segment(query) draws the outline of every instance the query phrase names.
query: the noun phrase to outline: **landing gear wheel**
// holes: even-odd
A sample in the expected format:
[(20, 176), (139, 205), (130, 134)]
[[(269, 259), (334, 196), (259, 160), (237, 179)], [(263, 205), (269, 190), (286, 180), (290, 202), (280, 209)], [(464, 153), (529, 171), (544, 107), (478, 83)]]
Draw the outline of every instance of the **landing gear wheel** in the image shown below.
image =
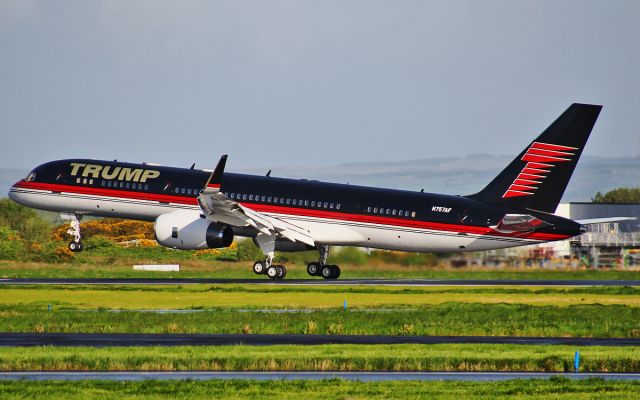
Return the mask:
[(272, 265), (266, 269), (266, 274), (271, 280), (279, 279), (280, 272), (278, 268), (276, 266)]
[(81, 242), (71, 241), (68, 245), (69, 250), (73, 252), (79, 252), (80, 250), (80, 246)]
[(253, 271), (254, 273), (259, 275), (267, 273), (266, 272), (265, 263), (262, 261), (256, 261), (253, 266)]
[(79, 252), (83, 250), (84, 248), (84, 243), (81, 241), (79, 241), (78, 244), (78, 249), (77, 251)]
[(279, 266), (275, 266), (278, 268), (279, 274), (278, 279), (283, 279), (285, 278), (287, 274), (287, 270), (285, 266), (281, 265), (277, 265)]
[(307, 265), (307, 273), (311, 276), (316, 276), (320, 275), (320, 267), (319, 263), (315, 262), (312, 262)]
[(324, 265), (321, 270), (321, 274), (323, 278), (329, 280), (333, 280), (337, 279), (340, 275), (340, 268), (336, 265)]

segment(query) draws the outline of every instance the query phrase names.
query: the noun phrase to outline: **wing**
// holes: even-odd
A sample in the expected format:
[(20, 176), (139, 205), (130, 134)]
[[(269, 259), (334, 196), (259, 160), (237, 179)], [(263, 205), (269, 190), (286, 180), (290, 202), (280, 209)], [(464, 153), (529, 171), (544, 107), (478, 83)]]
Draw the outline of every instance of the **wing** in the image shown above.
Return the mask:
[(315, 242), (308, 231), (300, 227), (278, 218), (255, 211), (225, 196), (221, 189), (223, 173), (228, 155), (223, 155), (215, 169), (212, 173), (197, 199), (201, 209), (206, 218), (212, 221), (238, 227), (250, 226), (267, 235), (274, 235), (285, 238), (293, 242), (299, 241), (311, 246), (315, 246)]

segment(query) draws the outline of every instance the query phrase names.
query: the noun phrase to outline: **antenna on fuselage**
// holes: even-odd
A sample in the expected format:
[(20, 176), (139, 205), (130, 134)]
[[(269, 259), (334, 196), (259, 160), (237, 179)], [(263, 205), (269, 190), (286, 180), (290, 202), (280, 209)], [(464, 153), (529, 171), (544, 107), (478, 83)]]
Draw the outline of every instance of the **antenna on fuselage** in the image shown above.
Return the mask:
[(269, 170), (268, 171), (266, 175), (266, 177), (270, 177), (270, 175), (272, 171), (271, 169)]
[(197, 163), (193, 163), (191, 167), (189, 168), (192, 170), (194, 170), (194, 168), (196, 164)]
[(424, 193), (424, 188), (422, 188), (420, 192), (423, 193)]

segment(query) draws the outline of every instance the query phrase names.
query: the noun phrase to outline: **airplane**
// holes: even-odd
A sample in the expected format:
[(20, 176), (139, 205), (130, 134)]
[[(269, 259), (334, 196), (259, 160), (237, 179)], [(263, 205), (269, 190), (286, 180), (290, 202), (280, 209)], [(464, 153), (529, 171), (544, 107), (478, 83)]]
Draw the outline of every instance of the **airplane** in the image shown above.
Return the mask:
[(471, 252), (535, 244), (566, 239), (583, 233), (587, 224), (613, 222), (616, 218), (574, 221), (553, 214), (562, 196), (603, 106), (574, 103), (533, 141), (498, 175), (480, 192), (466, 196), (438, 194), (304, 180), (224, 172), (228, 155), (223, 155), (213, 171), (170, 167), (146, 163), (139, 164), (85, 159), (70, 159), (48, 162), (37, 167), (10, 189), (9, 196), (13, 201), (32, 208), (58, 212), (71, 224), (69, 250), (80, 251), (85, 247), (81, 239), (79, 219), (86, 215), (155, 221), (155, 236), (158, 243), (169, 248), (191, 250), (229, 247), (236, 236), (252, 238), (266, 257), (253, 263), (253, 272), (274, 279), (283, 279), (287, 274), (286, 266), (272, 264), (275, 252), (319, 250), (319, 259), (307, 264), (308, 275), (337, 280), (341, 272), (339, 266), (327, 263), (330, 246), (352, 246), (412, 252)]

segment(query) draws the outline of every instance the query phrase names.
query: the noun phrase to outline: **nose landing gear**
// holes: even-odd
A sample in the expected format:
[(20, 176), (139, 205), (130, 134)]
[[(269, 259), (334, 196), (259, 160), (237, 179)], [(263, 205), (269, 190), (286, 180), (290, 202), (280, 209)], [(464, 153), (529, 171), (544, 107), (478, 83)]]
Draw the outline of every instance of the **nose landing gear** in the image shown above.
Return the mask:
[(68, 245), (69, 250), (73, 252), (79, 252), (84, 249), (84, 245), (81, 240), (80, 225), (80, 219), (74, 214), (61, 214), (61, 218), (64, 220), (69, 220), (70, 227), (66, 232), (74, 238)]

